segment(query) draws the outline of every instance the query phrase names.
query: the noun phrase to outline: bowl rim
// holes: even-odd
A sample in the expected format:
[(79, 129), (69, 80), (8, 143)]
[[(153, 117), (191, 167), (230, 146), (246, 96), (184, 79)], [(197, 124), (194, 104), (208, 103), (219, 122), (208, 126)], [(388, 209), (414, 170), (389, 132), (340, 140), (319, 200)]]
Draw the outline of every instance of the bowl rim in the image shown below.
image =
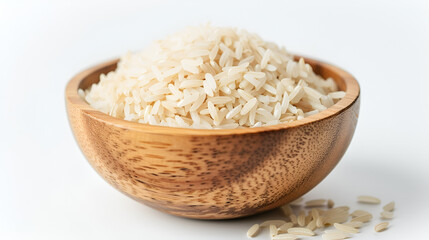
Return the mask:
[(223, 129), (200, 129), (171, 127), (152, 125), (129, 121), (111, 116), (93, 108), (77, 94), (81, 82), (86, 79), (89, 75), (97, 71), (115, 64), (120, 60), (118, 59), (110, 60), (91, 67), (77, 74), (67, 83), (65, 91), (66, 106), (69, 108), (73, 106), (87, 116), (95, 120), (124, 129), (133, 131), (167, 135), (189, 135), (202, 136), (225, 135), (233, 135), (250, 134), (275, 131), (298, 127), (330, 118), (346, 110), (354, 104), (358, 99), (360, 95), (360, 89), (359, 84), (355, 78), (349, 73), (342, 69), (329, 63), (311, 58), (295, 55), (295, 59), (304, 58), (305, 62), (310, 64), (316, 72), (321, 69), (336, 73), (339, 78), (333, 78), (336, 83), (342, 81), (346, 87), (345, 91), (346, 93), (345, 97), (327, 109), (316, 114), (297, 120), (287, 123), (282, 123), (274, 125), (251, 128)]

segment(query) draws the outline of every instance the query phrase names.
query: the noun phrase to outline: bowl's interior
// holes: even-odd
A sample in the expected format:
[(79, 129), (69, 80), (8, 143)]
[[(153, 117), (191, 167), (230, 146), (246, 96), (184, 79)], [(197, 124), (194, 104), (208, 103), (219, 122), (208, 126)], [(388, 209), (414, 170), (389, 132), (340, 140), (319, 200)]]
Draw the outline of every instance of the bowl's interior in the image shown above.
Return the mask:
[(117, 67), (117, 61), (115, 61), (110, 64), (95, 70), (95, 71), (89, 74), (84, 78), (83, 78), (81, 82), (79, 83), (78, 88), (81, 89), (85, 90), (89, 88), (92, 84), (97, 83), (99, 82), (101, 73), (102, 74), (106, 74), (109, 72), (114, 71)]
[[(300, 126), (331, 117), (349, 108), (358, 98), (360, 93), (359, 84), (353, 76), (341, 69), (333, 65), (309, 58), (304, 58), (306, 62), (312, 66), (315, 73), (320, 75), (324, 78), (332, 78), (336, 83), (339, 89), (346, 92), (346, 96), (328, 109), (316, 114), (292, 122), (254, 128), (220, 129), (202, 129), (180, 128), (175, 128), (151, 125), (128, 121), (105, 114), (92, 108), (82, 99), (78, 96), (77, 89), (87, 89), (93, 84), (99, 82), (100, 74), (107, 73), (116, 69), (118, 60), (114, 60), (100, 64), (78, 74), (68, 84), (66, 90), (66, 97), (70, 103), (75, 105), (93, 118), (106, 122), (119, 125), (130, 130), (139, 131), (147, 131), (172, 134), (199, 135), (219, 135), (242, 134), (276, 130)], [(295, 59), (299, 59), (301, 57), (296, 55)]]

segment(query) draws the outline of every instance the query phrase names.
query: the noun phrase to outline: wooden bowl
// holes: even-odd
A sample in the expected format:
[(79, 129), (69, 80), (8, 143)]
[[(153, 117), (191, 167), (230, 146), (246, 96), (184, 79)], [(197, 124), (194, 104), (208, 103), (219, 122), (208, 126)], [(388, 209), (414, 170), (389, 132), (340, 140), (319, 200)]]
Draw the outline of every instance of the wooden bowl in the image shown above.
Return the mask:
[(312, 65), (315, 72), (326, 78), (331, 76), (342, 90), (346, 91), (346, 96), (330, 108), (320, 113), (293, 122), (264, 127), (226, 130), (209, 130), (174, 128), (150, 125), (132, 122), (112, 117), (94, 109), (78, 96), (78, 88), (86, 88), (99, 81), (99, 75), (116, 69), (117, 60), (106, 62), (79, 73), (67, 85), (65, 95), (69, 120), (76, 139), (85, 156), (96, 171), (115, 188), (134, 199), (158, 210), (179, 216), (201, 219), (227, 219), (245, 216), (273, 209), (289, 202), (305, 194), (326, 177), (339, 161), (345, 152), (352, 138), (357, 122), (359, 110), (359, 86), (354, 77), (337, 67), (319, 61), (306, 58), (305, 61)]

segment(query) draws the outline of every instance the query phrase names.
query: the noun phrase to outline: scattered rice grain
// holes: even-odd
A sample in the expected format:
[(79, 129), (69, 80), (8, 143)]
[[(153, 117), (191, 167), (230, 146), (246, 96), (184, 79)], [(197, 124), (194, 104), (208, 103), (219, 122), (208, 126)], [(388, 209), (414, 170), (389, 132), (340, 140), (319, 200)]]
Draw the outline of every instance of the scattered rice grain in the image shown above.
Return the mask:
[(359, 232), (359, 230), (353, 227), (338, 223), (334, 223), (334, 227), (339, 230), (347, 233), (352, 233), (354, 234)]
[(332, 199), (328, 199), (327, 204), (328, 208), (333, 208), (335, 204), (333, 200)]
[(301, 198), (299, 198), (289, 203), (291, 206), (300, 206), (303, 200), (302, 196)]
[(385, 211), (384, 211), (380, 213), (382, 219), (393, 219), (394, 215), (393, 212)]
[(286, 221), (282, 220), (270, 220), (266, 221), (260, 224), (260, 227), (270, 227), (268, 226), (273, 225), (277, 227), (278, 227), (286, 223)]
[(295, 225), (291, 222), (288, 222), (284, 224), (279, 227), (278, 230), (279, 233), (287, 233), (287, 231), (288, 229), (293, 227)]
[(259, 224), (253, 224), (255, 225), (251, 226), (247, 232), (247, 236), (249, 237), (253, 237), (257, 236), (260, 231), (260, 228)]
[(358, 202), (363, 203), (374, 204), (378, 204), (382, 201), (381, 200), (375, 197), (371, 196), (359, 196), (358, 198)]
[(307, 207), (318, 207), (325, 206), (326, 204), (326, 200), (324, 199), (318, 199), (314, 200), (311, 200), (306, 202), (305, 205)]
[(290, 228), (288, 229), (288, 233), (298, 235), (310, 236), (314, 236), (315, 234), (312, 230), (305, 228), (297, 227), (293, 227), (295, 228)]
[(393, 201), (387, 204), (383, 207), (383, 210), (389, 212), (394, 210), (395, 206), (395, 202)]
[(292, 207), (291, 209), (290, 205), (285, 205), (281, 207), (281, 210), (285, 216), (288, 216), (292, 214), (293, 212)]
[(298, 216), (297, 221), (298, 225), (302, 227), (306, 226), (305, 225), (305, 216), (306, 218), (305, 213), (304, 211), (301, 211)]
[(374, 227), (374, 228), (376, 232), (380, 232), (386, 230), (388, 228), (389, 224), (388, 222), (383, 222), (378, 224)]
[(372, 219), (372, 215), (370, 214), (366, 215), (363, 215), (356, 217), (351, 220), (351, 222), (357, 222), (355, 221), (366, 223), (364, 222), (368, 222)]
[(363, 226), (363, 223), (358, 221), (353, 221), (355, 222), (351, 222), (343, 223), (343, 225), (348, 226), (355, 228), (359, 228)]
[(370, 215), (372, 214), (368, 212), (363, 210), (356, 210), (350, 214), (351, 216), (356, 217), (364, 215)]
[(298, 224), (297, 217), (295, 214), (291, 214), (290, 216), (289, 214), (289, 217), (292, 223), (294, 224)]

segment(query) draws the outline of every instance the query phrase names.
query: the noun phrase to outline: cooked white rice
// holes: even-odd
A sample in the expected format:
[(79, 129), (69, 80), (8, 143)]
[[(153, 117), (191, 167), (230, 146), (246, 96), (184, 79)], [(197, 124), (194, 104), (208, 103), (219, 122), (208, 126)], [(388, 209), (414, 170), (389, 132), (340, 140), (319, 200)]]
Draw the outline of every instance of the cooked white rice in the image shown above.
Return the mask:
[(116, 70), (100, 76), (100, 82), (85, 90), (79, 89), (79, 94), (94, 108), (112, 116), (135, 122), (163, 126), (208, 129), (214, 128), (218, 129), (252, 127), (257, 127), (289, 122), (313, 115), (330, 107), (346, 95), (343, 91), (338, 91), (336, 84), (331, 78), (325, 79), (315, 74), (310, 66), (302, 60), (294, 61), (293, 56), (273, 43), (264, 41), (258, 36), (242, 30), (205, 25), (197, 27), (190, 27), (166, 38), (155, 42), (148, 48), (139, 53), (129, 53), (121, 57)]

